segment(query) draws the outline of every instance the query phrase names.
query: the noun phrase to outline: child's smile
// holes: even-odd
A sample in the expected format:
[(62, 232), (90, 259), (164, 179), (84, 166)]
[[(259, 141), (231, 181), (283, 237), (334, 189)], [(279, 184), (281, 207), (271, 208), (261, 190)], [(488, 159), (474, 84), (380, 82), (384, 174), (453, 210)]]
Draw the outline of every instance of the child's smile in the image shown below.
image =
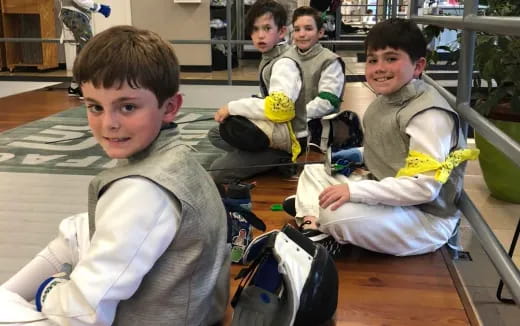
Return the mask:
[[(84, 93), (89, 125), (96, 139), (109, 157), (118, 159), (130, 157), (148, 147), (158, 135), (163, 124), (171, 122), (175, 114), (171, 117), (172, 109), (177, 103), (172, 104), (171, 98), (166, 101), (159, 107), (157, 99), (150, 90), (139, 88), (132, 88), (125, 82), (120, 87), (102, 88), (95, 88), (92, 83), (88, 82), (81, 85)], [(172, 99), (180, 96), (176, 95)]]
[(386, 47), (385, 49), (373, 50), (368, 48), (365, 69), (366, 79), (368, 83), (374, 90), (377, 94), (388, 95), (397, 91), (414, 78), (418, 78), (424, 68), (425, 62), (424, 58), (418, 60), (413, 63), (408, 54), (403, 50)]
[(107, 137), (103, 137), (107, 142), (112, 143), (113, 143), (114, 146), (118, 146), (117, 144), (128, 142), (131, 138), (129, 137), (119, 138)]
[(302, 51), (306, 51), (319, 41), (319, 40), (324, 34), (324, 29), (322, 28), (318, 29), (315, 21), (312, 16), (300, 16), (294, 21), (293, 26), (294, 30), (293, 35), (294, 42), (298, 48)]

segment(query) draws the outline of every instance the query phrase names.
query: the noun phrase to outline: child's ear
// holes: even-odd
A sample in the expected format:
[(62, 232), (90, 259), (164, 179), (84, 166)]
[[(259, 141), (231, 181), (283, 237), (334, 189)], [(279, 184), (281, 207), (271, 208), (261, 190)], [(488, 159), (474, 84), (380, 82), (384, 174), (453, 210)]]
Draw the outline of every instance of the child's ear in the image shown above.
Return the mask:
[(325, 32), (325, 28), (323, 27), (321, 27), (318, 32), (319, 38), (320, 39), (324, 36)]
[(172, 122), (178, 113), (182, 105), (183, 99), (181, 94), (180, 93), (176, 93), (176, 94), (169, 98), (165, 100), (164, 107), (165, 105), (165, 110), (163, 118), (163, 123), (168, 123)]
[(415, 68), (414, 69), (414, 73), (413, 77), (415, 78), (419, 78), (422, 74), (422, 73), (425, 69), (426, 65), (426, 60), (424, 57), (420, 57), (414, 64)]
[(285, 37), (287, 30), (287, 26), (283, 26), (279, 29), (278, 34), (279, 32), (279, 40), (283, 40)]

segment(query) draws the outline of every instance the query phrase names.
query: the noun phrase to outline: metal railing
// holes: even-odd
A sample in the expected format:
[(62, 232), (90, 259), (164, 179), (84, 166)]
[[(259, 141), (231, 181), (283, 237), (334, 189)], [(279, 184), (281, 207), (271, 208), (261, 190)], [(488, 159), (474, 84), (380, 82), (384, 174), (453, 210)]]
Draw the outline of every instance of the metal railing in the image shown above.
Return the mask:
[[(227, 65), (227, 85), (233, 85), (232, 72), (232, 60), (233, 54), (232, 49), (232, 45), (252, 45), (252, 40), (235, 40), (231, 39), (225, 40), (207, 39), (209, 40), (168, 40), (173, 44), (207, 45), (208, 44), (212, 45), (221, 44), (226, 45)], [(25, 43), (76, 43), (76, 40), (62, 40), (58, 38), (46, 38), (24, 37), (0, 37), (0, 42)], [(320, 41), (321, 44), (326, 45), (344, 45), (355, 46), (353, 45), (363, 46), (364, 41), (360, 40), (332, 40), (328, 41)]]
[[(520, 145), (497, 128), (473, 109), (470, 104), (475, 43), (477, 31), (503, 35), (520, 35), (520, 17), (489, 17), (477, 16), (478, 0), (465, 0), (464, 5), (464, 11), (463, 16), (418, 16), (418, 9), (417, 0), (412, 0), (410, 4), (410, 18), (419, 24), (429, 24), (448, 28), (459, 29), (463, 32), (460, 46), (461, 52), (459, 62), (458, 86), (456, 98), (426, 75), (424, 79), (435, 87), (448, 101), (465, 121), (471, 125), (476, 131), (513, 161), (516, 165), (520, 166)], [(508, 287), (517, 305), (520, 305), (520, 273), (484, 219), (467, 194), (464, 191), (458, 205), (473, 229), (486, 253), (504, 282)]]
[[(231, 19), (232, 15), (232, 8), (235, 3), (236, 7), (236, 16), (243, 16), (243, 0), (226, 1), (226, 20), (227, 24), (226, 31), (226, 40), (220, 40), (213, 39), (203, 40), (169, 40), (172, 44), (211, 45), (222, 44), (226, 45), (227, 67), (227, 84), (232, 86), (233, 82), (232, 73), (233, 45), (248, 45), (252, 44), (252, 41), (243, 39), (243, 34), (242, 32), (237, 34), (242, 39), (236, 40), (232, 39), (232, 31), (235, 27), (237, 31), (242, 31), (244, 28), (243, 20), (238, 18), (235, 22)], [(25, 43), (75, 43), (75, 40), (62, 40), (58, 38), (17, 37), (0, 37), (0, 42)], [(350, 40), (335, 40), (333, 41), (321, 41), (319, 42), (325, 45), (357, 45), (362, 46), (364, 41)], [(339, 5), (336, 15), (336, 38), (340, 39), (341, 23), (341, 18), (340, 7)], [(237, 51), (239, 54), (241, 51)]]

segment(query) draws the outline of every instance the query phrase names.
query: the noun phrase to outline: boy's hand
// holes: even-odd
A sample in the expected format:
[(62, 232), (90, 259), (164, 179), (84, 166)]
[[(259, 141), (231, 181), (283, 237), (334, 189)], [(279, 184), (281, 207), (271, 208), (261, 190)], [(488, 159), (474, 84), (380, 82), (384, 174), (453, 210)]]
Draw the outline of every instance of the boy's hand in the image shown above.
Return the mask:
[(215, 113), (214, 118), (216, 122), (222, 123), (226, 118), (230, 116), (229, 110), (227, 106), (228, 105), (226, 105), (222, 107)]
[(102, 14), (105, 18), (108, 18), (110, 16), (111, 12), (111, 7), (107, 5), (101, 4), (98, 10), (98, 12)]
[(340, 207), (342, 205), (350, 200), (350, 193), (349, 189), (348, 184), (338, 184), (340, 185), (335, 185), (327, 187), (323, 191), (319, 196), (319, 205), (324, 209), (328, 207), (332, 204), (331, 209), (333, 211)]

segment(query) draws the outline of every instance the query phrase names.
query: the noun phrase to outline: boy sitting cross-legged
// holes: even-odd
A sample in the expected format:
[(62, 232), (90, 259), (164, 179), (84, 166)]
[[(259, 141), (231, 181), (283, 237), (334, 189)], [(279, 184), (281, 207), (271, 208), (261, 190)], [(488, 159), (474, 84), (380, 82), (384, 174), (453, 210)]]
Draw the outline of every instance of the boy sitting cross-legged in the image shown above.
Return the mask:
[(91, 181), (89, 189), (88, 213), (69, 217), (61, 222), (58, 236), (30, 262), (2, 286), (0, 290), (13, 292), (30, 301), (35, 298), (37, 310), (54, 325), (212, 325), (222, 318), (226, 308), (229, 285), (229, 248), (226, 244), (227, 234), (226, 214), (216, 186), (206, 171), (181, 146), (178, 132), (171, 123), (181, 107), (182, 98), (179, 92), (179, 64), (171, 45), (154, 33), (128, 26), (117, 26), (100, 33), (89, 41), (75, 62), (74, 77), (81, 85), (85, 100), (89, 125), (95, 138), (109, 157), (121, 159), (117, 167), (102, 172)]
[[(262, 98), (252, 97), (231, 101), (216, 112), (215, 119), (221, 125), (209, 131), (208, 138), (213, 145), (227, 151), (224, 155), (216, 160), (210, 168), (212, 176), (217, 183), (225, 183), (245, 179), (262, 172), (272, 169), (274, 167), (261, 167), (241, 168), (246, 166), (273, 164), (294, 161), (306, 146), (307, 128), (304, 102), (297, 100), (301, 97), (302, 79), (300, 69), (295, 60), (282, 56), (288, 47), (285, 41), (287, 14), (285, 8), (279, 2), (272, 0), (259, 0), (249, 9), (246, 19), (246, 28), (250, 34), (254, 45), (262, 54), (262, 60), (259, 67), (260, 82)], [(304, 105), (298, 105), (298, 101)]]
[(372, 177), (366, 178), (358, 175), (349, 177), (341, 174), (328, 175), (322, 165), (307, 165), (299, 180), (295, 202), (297, 224), (301, 226), (302, 232), (319, 241), (336, 251), (337, 245), (350, 243), (373, 251), (402, 256), (432, 252), (444, 245), (452, 235), (460, 217), (460, 213), (456, 205), (461, 193), (465, 160), (476, 158), (477, 152), (465, 149), (465, 140), (461, 133), (459, 116), (435, 89), (420, 79), (425, 66), (426, 43), (421, 31), (413, 21), (401, 19), (389, 19), (373, 26), (365, 40), (366, 60), (365, 74), (368, 83), (379, 96), (368, 107), (363, 119), (365, 135), (363, 147), (344, 150), (333, 154), (333, 159), (340, 159), (357, 163), (364, 162)]
[[(310, 136), (310, 143), (319, 147), (321, 151), (326, 151), (330, 127), (329, 122), (339, 110), (343, 95), (345, 76), (345, 67), (341, 57), (324, 47), (319, 42), (325, 32), (324, 23), (320, 13), (315, 8), (303, 6), (296, 9), (292, 18), (294, 46), (289, 49), (285, 55), (297, 61), (302, 69), (303, 77), (304, 100)], [(320, 119), (329, 115), (325, 120)]]

